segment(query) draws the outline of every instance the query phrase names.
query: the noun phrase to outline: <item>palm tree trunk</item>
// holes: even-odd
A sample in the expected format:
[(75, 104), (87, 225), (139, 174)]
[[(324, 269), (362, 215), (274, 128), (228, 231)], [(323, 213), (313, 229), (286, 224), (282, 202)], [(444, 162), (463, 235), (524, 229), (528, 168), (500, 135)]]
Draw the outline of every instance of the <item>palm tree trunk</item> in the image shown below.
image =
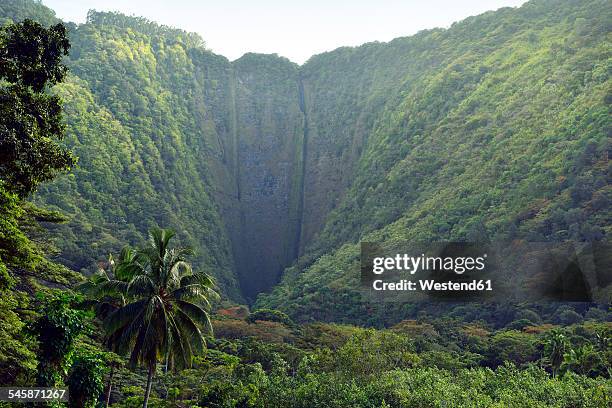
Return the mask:
[(148, 373), (147, 384), (146, 390), (143, 403), (143, 408), (147, 408), (149, 398), (152, 384), (152, 380), (154, 373), (155, 369), (155, 365), (154, 363), (150, 365)]
[(108, 408), (110, 403), (110, 399), (112, 386), (112, 382), (114, 374), (114, 366), (111, 366), (111, 370), (109, 376), (108, 385), (105, 399), (106, 403), (105, 407)]

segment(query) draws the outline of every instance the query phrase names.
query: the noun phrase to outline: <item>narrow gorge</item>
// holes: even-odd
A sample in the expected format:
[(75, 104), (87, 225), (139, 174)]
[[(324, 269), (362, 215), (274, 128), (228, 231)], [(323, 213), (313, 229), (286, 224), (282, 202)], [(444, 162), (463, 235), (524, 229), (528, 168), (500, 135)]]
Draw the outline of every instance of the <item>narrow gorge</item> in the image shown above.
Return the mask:
[[(601, 239), (609, 233), (610, 214), (596, 210), (610, 201), (607, 173), (610, 96), (609, 24), (611, 9), (606, 1), (573, 2), (533, 0), (518, 8), (505, 8), (463, 20), (446, 29), (431, 29), (385, 43), (369, 43), (316, 55), (300, 66), (276, 55), (246, 54), (234, 62), (210, 51), (198, 35), (122, 14), (90, 11), (86, 24), (68, 24), (72, 46), (66, 62), (71, 72), (67, 81), (53, 89), (65, 102), (68, 145), (80, 159), (74, 171), (40, 188), (33, 201), (69, 216), (66, 224), (49, 225), (59, 262), (86, 275), (95, 272), (98, 263), (127, 244), (139, 243), (153, 224), (174, 228), (184, 244), (195, 249), (194, 266), (214, 274), (223, 293), (233, 301), (253, 303), (261, 292), (257, 305), (282, 309), (294, 316), (308, 312), (321, 319), (361, 319), (365, 310), (355, 289), (359, 239), (469, 240), (476, 236), (540, 241)], [(31, 17), (47, 25), (59, 20), (44, 6), (23, 9), (18, 1), (8, 1), (0, 10), (6, 21)]]

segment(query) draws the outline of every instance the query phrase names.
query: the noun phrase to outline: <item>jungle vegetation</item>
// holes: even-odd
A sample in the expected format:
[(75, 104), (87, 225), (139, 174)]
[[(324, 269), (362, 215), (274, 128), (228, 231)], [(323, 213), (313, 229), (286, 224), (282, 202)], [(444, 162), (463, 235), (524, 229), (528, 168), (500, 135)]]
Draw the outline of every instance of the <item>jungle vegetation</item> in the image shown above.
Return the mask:
[(606, 241), (610, 229), (610, 25), (612, 11), (607, 1), (534, 0), (517, 9), (506, 8), (394, 41), (344, 48), (314, 56), (302, 67), (275, 55), (248, 54), (233, 63), (209, 50), (200, 36), (135, 17), (91, 11), (85, 24), (62, 22), (38, 0), (10, 0), (0, 3), (0, 285), (0, 385), (67, 387), (71, 400), (54, 406), (85, 407), (351, 407), (608, 407), (612, 402), (612, 316), (609, 304), (539, 302), (509, 303), (369, 303), (358, 291), (359, 241), (392, 242), (403, 240), (586, 242)]

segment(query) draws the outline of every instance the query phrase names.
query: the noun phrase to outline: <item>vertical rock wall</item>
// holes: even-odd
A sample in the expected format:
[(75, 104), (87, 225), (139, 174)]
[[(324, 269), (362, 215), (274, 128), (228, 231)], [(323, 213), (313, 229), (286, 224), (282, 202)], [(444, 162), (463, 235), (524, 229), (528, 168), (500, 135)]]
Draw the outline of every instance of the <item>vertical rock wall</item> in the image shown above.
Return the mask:
[(302, 178), (302, 149), (304, 130), (304, 116), (299, 104), (300, 96), (298, 67), (290, 61), (269, 55), (248, 54), (233, 63), (233, 116), (235, 120), (234, 141), (235, 159), (227, 163), (232, 169), (229, 173), (235, 177), (234, 185), (227, 189), (236, 195), (237, 207), (232, 203), (226, 211), (225, 221), (231, 237), (236, 269), (243, 294), (247, 300), (253, 300), (257, 293), (267, 290), (278, 281), (283, 270), (295, 259), (300, 218)]

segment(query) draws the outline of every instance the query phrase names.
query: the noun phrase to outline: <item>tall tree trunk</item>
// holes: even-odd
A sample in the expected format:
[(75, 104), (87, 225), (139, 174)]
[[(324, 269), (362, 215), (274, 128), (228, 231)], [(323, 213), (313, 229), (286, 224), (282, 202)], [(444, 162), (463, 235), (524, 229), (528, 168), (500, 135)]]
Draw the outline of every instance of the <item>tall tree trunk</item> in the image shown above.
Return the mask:
[(148, 401), (150, 394), (152, 383), (152, 379), (154, 374), (155, 368), (155, 364), (151, 364), (149, 368), (147, 381), (147, 385), (143, 403), (143, 408), (147, 408), (148, 404)]
[(111, 370), (109, 376), (108, 385), (106, 393), (105, 401), (106, 401), (105, 407), (108, 408), (110, 404), (110, 399), (112, 386), (112, 382), (114, 374), (114, 366), (111, 366)]

